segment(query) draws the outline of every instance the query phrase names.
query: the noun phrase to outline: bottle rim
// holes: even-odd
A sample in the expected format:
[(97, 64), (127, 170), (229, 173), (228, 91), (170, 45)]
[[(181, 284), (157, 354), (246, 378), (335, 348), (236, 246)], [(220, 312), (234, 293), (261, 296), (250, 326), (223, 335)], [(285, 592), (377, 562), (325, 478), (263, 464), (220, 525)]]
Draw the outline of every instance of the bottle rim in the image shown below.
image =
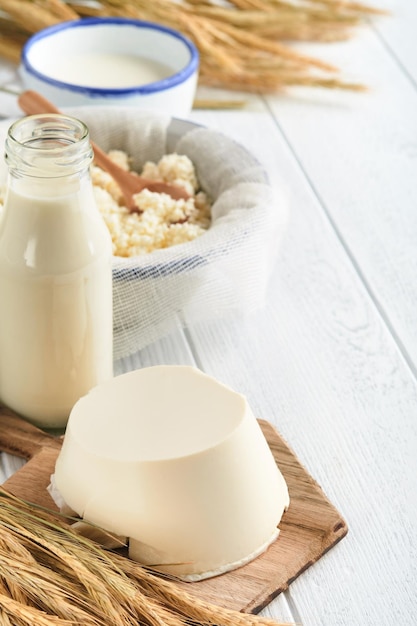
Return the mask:
[(21, 118), (13, 123), (8, 130), (5, 146), (5, 158), (10, 170), (20, 171), (26, 175), (46, 177), (58, 177), (81, 171), (89, 166), (93, 158), (93, 153), (89, 139), (89, 130), (85, 123), (76, 118), (62, 114), (52, 114), (46, 113), (28, 116)]

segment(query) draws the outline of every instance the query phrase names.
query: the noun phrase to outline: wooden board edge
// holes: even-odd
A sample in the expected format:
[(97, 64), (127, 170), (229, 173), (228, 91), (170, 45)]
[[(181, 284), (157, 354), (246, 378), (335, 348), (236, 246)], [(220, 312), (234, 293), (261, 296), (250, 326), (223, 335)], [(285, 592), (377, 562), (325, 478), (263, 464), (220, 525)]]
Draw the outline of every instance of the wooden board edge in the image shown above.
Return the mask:
[(272, 590), (269, 594), (265, 595), (263, 594), (255, 598), (242, 609), (242, 612), (256, 614), (263, 610), (271, 602), (283, 592), (287, 590), (292, 583), (301, 575), (305, 572), (335, 546), (348, 534), (348, 527), (344, 525), (343, 531), (336, 535), (319, 556), (315, 559), (309, 561), (302, 567), (290, 578), (288, 580), (286, 584), (277, 589)]
[[(297, 570), (287, 581), (285, 585), (278, 586), (271, 583), (271, 588), (270, 592), (264, 592), (256, 597), (242, 609), (242, 612), (256, 614), (261, 611), (282, 592), (286, 591), (293, 582), (333, 548), (344, 538), (348, 535), (349, 529), (346, 521), (335, 506), (329, 499), (322, 488), (301, 462), (292, 448), (272, 423), (262, 419), (257, 419), (258, 422), (269, 445), (271, 444), (271, 435), (279, 440), (287, 449), (303, 473), (308, 476), (311, 486), (319, 493), (321, 497), (337, 515), (338, 519), (337, 524), (327, 533), (322, 542), (322, 547), (319, 554), (315, 558), (310, 560)], [(279, 465), (279, 459), (274, 455), (277, 464)]]
[[(265, 420), (257, 420), (274, 457), (281, 470), (280, 455), (285, 456), (291, 467), (296, 467), (297, 476), (305, 479), (309, 494), (317, 497), (320, 502), (324, 502), (329, 511), (333, 514), (333, 524), (323, 528), (323, 533), (317, 535), (315, 543), (311, 547), (311, 554), (307, 554), (304, 561), (295, 559), (290, 571), (285, 574), (277, 569), (276, 575), (269, 570), (264, 586), (255, 596), (243, 598), (238, 610), (245, 613), (257, 613), (267, 606), (271, 601), (288, 588), (290, 584), (347, 535), (348, 529), (347, 525), (335, 506), (329, 500), (318, 483), (309, 473), (299, 460), (297, 456), (281, 435), (271, 423)], [(57, 448), (46, 446), (36, 457), (45, 455), (45, 462), (50, 465), (58, 452)], [(11, 491), (18, 495), (19, 489), (15, 491), (13, 477), (24, 470), (23, 468), (4, 483), (3, 487), (12, 486)], [(28, 472), (33, 461), (29, 461), (25, 467)], [(293, 528), (290, 521), (288, 528)], [(38, 477), (35, 482), (39, 483)]]

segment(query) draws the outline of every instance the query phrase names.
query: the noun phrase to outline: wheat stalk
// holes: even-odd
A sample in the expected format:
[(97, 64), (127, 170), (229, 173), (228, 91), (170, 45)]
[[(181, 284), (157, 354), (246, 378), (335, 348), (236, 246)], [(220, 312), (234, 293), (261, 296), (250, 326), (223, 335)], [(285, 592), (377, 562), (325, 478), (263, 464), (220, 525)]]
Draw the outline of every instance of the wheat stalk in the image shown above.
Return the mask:
[(51, 12), (49, 9), (28, 0), (1, 0), (0, 7), (3, 10), (18, 24), (25, 28), (29, 33), (34, 33), (41, 29), (55, 24), (61, 20)]
[(349, 37), (353, 29), (369, 15), (380, 15), (382, 11), (353, 0), (232, 0), (223, 7), (211, 0), (129, 0), (102, 0), (93, 6), (70, 0), (66, 3), (61, 0), (0, 0), (0, 7), (9, 17), (10, 24), (19, 31), (19, 38), (14, 39), (10, 26), (4, 35), (0, 35), (0, 55), (16, 61), (20, 51), (22, 31), (28, 34), (63, 20), (92, 15), (107, 16), (123, 16), (154, 21), (178, 29), (191, 38), (199, 49), (201, 58), (200, 83), (229, 89), (266, 93), (282, 90), (291, 85), (302, 85), (361, 90), (361, 85), (344, 81), (339, 75), (338, 69), (320, 60), (301, 54), (288, 44), (292, 41), (335, 41)]
[(188, 594), (171, 580), (162, 578), (117, 553), (107, 551), (89, 539), (76, 533), (65, 517), (23, 501), (0, 489), (0, 605), (1, 623), (5, 626), (77, 626), (139, 626), (185, 626), (191, 624), (205, 626), (212, 624), (219, 626), (285, 626), (274, 621), (213, 606)]

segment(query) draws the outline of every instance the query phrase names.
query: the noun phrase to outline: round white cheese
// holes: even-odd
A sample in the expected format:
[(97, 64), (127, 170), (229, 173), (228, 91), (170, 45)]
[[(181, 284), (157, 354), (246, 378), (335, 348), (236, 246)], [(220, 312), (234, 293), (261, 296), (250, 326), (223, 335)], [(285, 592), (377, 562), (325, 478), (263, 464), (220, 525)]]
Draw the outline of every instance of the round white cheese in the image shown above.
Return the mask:
[(198, 370), (187, 366), (155, 366), (125, 374), (95, 388), (76, 403), (70, 416), (62, 449), (55, 468), (55, 483), (66, 503), (82, 517), (112, 532), (129, 537), (129, 557), (190, 580), (205, 578), (240, 566), (266, 549), (278, 534), (277, 526), (289, 502), (288, 490), (261, 430), (244, 397)]

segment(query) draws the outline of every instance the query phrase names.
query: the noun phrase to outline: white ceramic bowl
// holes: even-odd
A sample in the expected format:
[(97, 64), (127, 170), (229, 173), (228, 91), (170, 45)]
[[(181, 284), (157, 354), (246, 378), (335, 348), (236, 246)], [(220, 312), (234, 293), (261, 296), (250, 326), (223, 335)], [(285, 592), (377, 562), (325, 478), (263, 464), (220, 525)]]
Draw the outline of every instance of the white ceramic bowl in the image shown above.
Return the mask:
[(154, 23), (122, 18), (90, 18), (66, 22), (44, 29), (30, 38), (24, 47), (19, 71), (24, 87), (38, 91), (58, 106), (99, 105), (114, 105), (131, 106), (156, 112), (163, 112), (181, 118), (187, 117), (192, 107), (198, 75), (199, 55), (194, 44), (177, 31)]

